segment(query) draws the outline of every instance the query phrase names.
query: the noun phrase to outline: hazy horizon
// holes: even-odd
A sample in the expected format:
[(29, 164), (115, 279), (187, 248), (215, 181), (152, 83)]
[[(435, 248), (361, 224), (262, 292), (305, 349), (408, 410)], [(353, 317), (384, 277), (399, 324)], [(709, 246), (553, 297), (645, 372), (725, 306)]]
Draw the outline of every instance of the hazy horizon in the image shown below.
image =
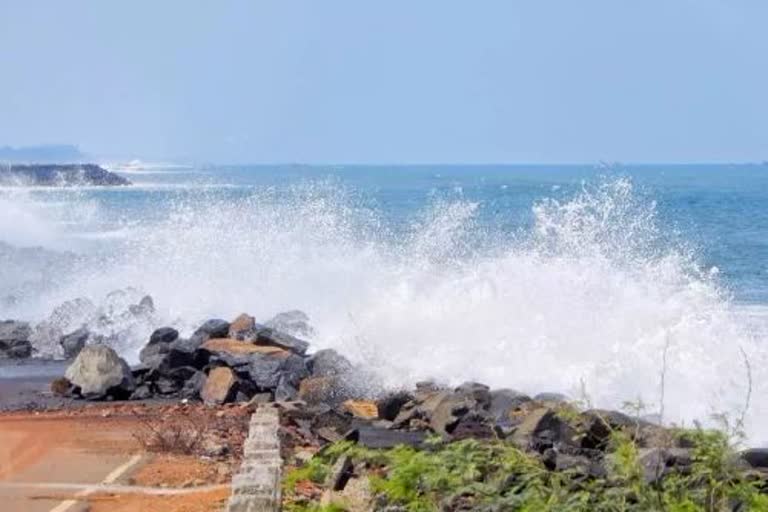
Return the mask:
[(768, 71), (761, 65), (768, 48), (768, 36), (762, 22), (768, 18), (768, 4), (755, 0), (650, 1), (632, 5), (601, 0), (537, 2), (490, 1), (479, 5), (431, 0), (416, 4), (399, 0), (378, 6), (349, 1), (231, 2), (212, 4), (179, 2), (115, 4), (84, 0), (27, 2), (9, 0), (0, 4), (0, 66), (11, 71), (0, 83), (0, 146), (27, 146), (41, 143), (74, 144), (98, 159), (227, 163), (294, 163), (425, 164), (655, 162), (761, 162), (768, 159), (768, 100)]
[[(557, 166), (655, 166), (659, 165), (672, 166), (705, 166), (750, 165), (763, 166), (768, 165), (768, 160), (738, 161), (623, 161), (543, 161), (537, 162), (515, 161), (470, 161), (448, 162), (435, 161), (429, 162), (400, 162), (396, 161), (384, 162), (354, 162), (332, 161), (325, 162), (275, 161), (250, 161), (234, 162), (206, 160), (174, 159), (142, 159), (139, 154), (130, 157), (95, 155), (80, 151), (82, 148), (75, 144), (36, 144), (38, 145), (13, 147), (0, 145), (0, 163), (91, 163), (106, 164), (171, 165), (193, 166), (197, 165), (234, 166), (345, 166), (376, 167), (398, 166), (411, 167), (434, 166), (480, 167), (489, 166), (538, 166), (542, 167)], [(81, 152), (78, 158), (55, 158), (47, 157), (7, 158), (3, 150), (28, 154), (40, 150), (42, 155), (50, 148), (58, 149), (69, 148)]]

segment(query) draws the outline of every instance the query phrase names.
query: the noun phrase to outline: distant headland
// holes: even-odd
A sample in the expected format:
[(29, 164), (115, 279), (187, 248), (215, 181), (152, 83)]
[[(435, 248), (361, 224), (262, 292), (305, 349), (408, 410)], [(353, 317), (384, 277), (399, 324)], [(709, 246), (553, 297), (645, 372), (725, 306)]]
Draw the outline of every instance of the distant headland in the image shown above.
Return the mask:
[(95, 164), (0, 164), (0, 186), (57, 186), (61, 187), (78, 186), (118, 186), (131, 185), (130, 181)]
[(80, 150), (77, 146), (69, 144), (41, 144), (43, 145), (24, 146), (18, 147), (4, 146), (0, 146), (0, 162), (9, 163), (76, 163), (89, 160), (89, 157)]

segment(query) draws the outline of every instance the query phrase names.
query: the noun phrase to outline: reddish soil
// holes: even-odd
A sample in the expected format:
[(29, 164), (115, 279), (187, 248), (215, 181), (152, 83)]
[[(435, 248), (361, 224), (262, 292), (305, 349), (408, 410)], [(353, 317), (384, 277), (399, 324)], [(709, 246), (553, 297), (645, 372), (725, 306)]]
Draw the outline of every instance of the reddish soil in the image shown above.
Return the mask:
[(228, 462), (222, 462), (206, 461), (194, 456), (168, 455), (154, 455), (149, 462), (143, 465), (133, 472), (129, 480), (132, 485), (157, 487), (155, 486), (188, 487), (200, 485), (222, 484), (228, 482), (234, 469)]
[(188, 494), (180, 496), (159, 496), (125, 495), (95, 494), (86, 498), (89, 512), (202, 512), (221, 511), (225, 505), (230, 493), (229, 487), (220, 490)]
[[(97, 484), (138, 454), (143, 454), (143, 461), (132, 467), (114, 483), (154, 487), (182, 487), (190, 489), (197, 486), (227, 483), (233, 468), (237, 465), (251, 410), (244, 407), (207, 408), (201, 405), (94, 404), (79, 408), (37, 413), (24, 412), (0, 413), (0, 498), (3, 512), (48, 512), (66, 499), (73, 499), (78, 492), (44, 487), (48, 484)], [(92, 512), (123, 511), (137, 511), (190, 512), (219, 510), (229, 494), (228, 488), (170, 496), (153, 496), (138, 494), (92, 494), (75, 498), (81, 503), (67, 512), (73, 512), (86, 503)], [(227, 448), (218, 462), (199, 453), (207, 443), (195, 443), (190, 453), (147, 453), (147, 439), (155, 432), (174, 432), (174, 425), (195, 426), (195, 438)]]

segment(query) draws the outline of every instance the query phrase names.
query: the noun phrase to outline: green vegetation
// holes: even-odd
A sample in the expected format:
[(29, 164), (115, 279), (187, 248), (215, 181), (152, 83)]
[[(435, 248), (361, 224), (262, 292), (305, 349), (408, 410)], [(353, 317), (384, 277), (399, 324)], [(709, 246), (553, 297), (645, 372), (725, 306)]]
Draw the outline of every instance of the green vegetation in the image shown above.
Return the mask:
[[(290, 497), (298, 481), (309, 480), (321, 485), (333, 463), (342, 455), (349, 455), (356, 464), (365, 467), (373, 493), (386, 498), (387, 503), (399, 505), (409, 512), (433, 512), (454, 510), (544, 512), (605, 512), (656, 511), (675, 512), (768, 511), (768, 495), (761, 492), (761, 481), (753, 478), (740, 466), (726, 435), (718, 431), (695, 429), (675, 432), (678, 441), (683, 439), (690, 450), (691, 463), (682, 470), (669, 471), (661, 478), (648, 478), (649, 464), (641, 459), (641, 451), (629, 435), (615, 431), (603, 459), (604, 475), (591, 475), (582, 468), (559, 471), (549, 471), (536, 456), (524, 452), (507, 442), (468, 440), (449, 443), (432, 442), (425, 450), (401, 447), (388, 450), (369, 450), (348, 442), (336, 443), (323, 450), (304, 466), (289, 472), (285, 480), (285, 492)], [(320, 508), (311, 504), (294, 504), (285, 508), (294, 512), (328, 512), (345, 510), (341, 504)]]

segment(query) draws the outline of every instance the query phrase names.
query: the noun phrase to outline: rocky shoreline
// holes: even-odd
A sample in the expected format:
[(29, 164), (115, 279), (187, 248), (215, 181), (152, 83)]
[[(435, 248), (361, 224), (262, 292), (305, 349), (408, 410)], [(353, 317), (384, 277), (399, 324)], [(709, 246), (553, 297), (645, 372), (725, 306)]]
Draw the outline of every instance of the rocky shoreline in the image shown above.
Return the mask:
[(8, 164), (4, 165), (0, 164), (0, 185), (7, 186), (47, 186), (56, 187), (79, 186), (120, 186), (131, 185), (130, 181), (95, 164)]
[[(210, 318), (185, 339), (173, 326), (155, 329), (140, 354), (140, 364), (131, 368), (112, 348), (93, 340), (85, 329), (61, 336), (62, 350), (73, 359), (64, 376), (54, 380), (50, 389), (56, 396), (76, 401), (129, 400), (165, 400), (200, 401), (206, 405), (275, 403), (281, 412), (281, 434), (285, 459), (300, 473), (310, 464), (325, 464), (322, 483), (305, 477), (303, 491), (288, 490), (289, 510), (322, 510), (310, 507), (331, 495), (342, 493), (348, 480), (394, 471), (392, 461), (386, 471), (371, 464), (369, 449), (393, 454), (404, 448), (436, 457), (455, 443), (480, 443), (492, 452), (500, 445), (508, 456), (516, 453), (545, 472), (561, 475), (570, 482), (614, 482), (616, 469), (617, 442), (630, 446), (639, 484), (652, 487), (697, 473), (701, 468), (701, 439), (709, 439), (707, 431), (672, 429), (620, 411), (601, 410), (568, 402), (565, 397), (550, 392), (531, 396), (509, 389), (494, 389), (472, 381), (453, 388), (433, 382), (421, 382), (412, 389), (387, 390), (377, 386), (371, 377), (335, 350), (310, 351), (310, 344), (301, 337), (313, 333), (307, 316), (299, 311), (288, 311), (262, 323), (244, 313), (231, 321)], [(768, 449), (755, 448), (727, 455), (741, 483), (747, 482), (761, 496), (768, 491)], [(0, 323), (0, 352), (7, 357), (25, 358), (31, 354), (31, 328), (23, 323), (8, 321)], [(366, 510), (422, 510), (418, 508), (386, 508), (398, 500), (370, 491)], [(477, 496), (446, 505), (439, 510), (477, 510)], [(385, 505), (372, 505), (374, 498)], [(330, 448), (336, 456), (325, 455)], [(460, 508), (465, 501), (471, 508)]]

